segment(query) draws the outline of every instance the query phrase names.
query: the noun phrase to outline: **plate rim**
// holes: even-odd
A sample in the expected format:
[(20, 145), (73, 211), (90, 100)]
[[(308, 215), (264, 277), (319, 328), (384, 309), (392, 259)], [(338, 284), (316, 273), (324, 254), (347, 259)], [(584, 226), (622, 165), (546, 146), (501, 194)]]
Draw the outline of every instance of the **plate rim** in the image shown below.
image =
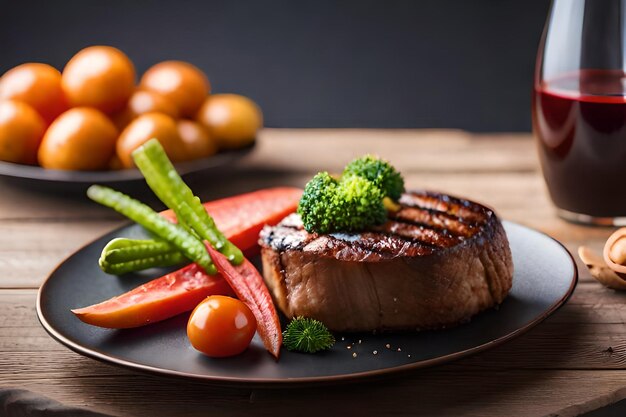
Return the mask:
[[(76, 185), (98, 183), (129, 183), (144, 180), (139, 170), (133, 169), (90, 171), (47, 169), (38, 166), (14, 163), (0, 160), (0, 177), (22, 180), (36, 181), (42, 183), (67, 183)], [(239, 149), (225, 150), (204, 158), (181, 162), (175, 164), (177, 170), (181, 175), (185, 175), (210, 169), (214, 169), (230, 162), (236, 161), (250, 154), (256, 148), (256, 140), (252, 144)]]
[(57, 265), (48, 275), (38, 289), (36, 303), (37, 318), (44, 329), (53, 339), (80, 355), (111, 365), (140, 372), (163, 377), (171, 377), (199, 382), (211, 383), (227, 385), (266, 386), (273, 386), (296, 385), (301, 386), (325, 383), (339, 383), (391, 375), (417, 369), (422, 369), (451, 362), (480, 353), (503, 344), (527, 332), (541, 323), (564, 305), (572, 295), (579, 281), (579, 273), (574, 257), (562, 243), (548, 234), (528, 226), (513, 221), (503, 220), (503, 223), (508, 223), (535, 232), (548, 238), (562, 248), (573, 267), (573, 274), (567, 292), (539, 316), (525, 325), (503, 336), (473, 347), (438, 357), (402, 365), (379, 369), (336, 375), (305, 377), (269, 378), (248, 378), (225, 376), (210, 376), (190, 373), (141, 364), (126, 360), (112, 357), (94, 349), (87, 348), (70, 340), (61, 334), (46, 320), (41, 309), (41, 299), (46, 285), (61, 266), (70, 258), (107, 234), (113, 233), (132, 225), (134, 222), (127, 222), (83, 245), (61, 261)]

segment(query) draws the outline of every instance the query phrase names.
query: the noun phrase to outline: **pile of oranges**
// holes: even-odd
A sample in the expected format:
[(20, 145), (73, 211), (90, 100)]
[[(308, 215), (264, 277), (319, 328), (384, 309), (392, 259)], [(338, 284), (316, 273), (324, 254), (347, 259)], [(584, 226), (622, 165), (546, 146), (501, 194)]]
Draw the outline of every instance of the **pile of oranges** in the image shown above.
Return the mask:
[(210, 94), (211, 87), (207, 76), (197, 67), (183, 61), (165, 61), (152, 66), (142, 76), (137, 87), (135, 68), (130, 59), (118, 49), (107, 46), (91, 46), (80, 51), (69, 60), (62, 73), (49, 65), (38, 63), (26, 63), (7, 71), (0, 79), (0, 160), (23, 164), (38, 164), (45, 168), (69, 170), (96, 170), (133, 168), (132, 151), (151, 138), (156, 137), (174, 162), (178, 162), (207, 157), (223, 149), (234, 149), (248, 146), (254, 141), (258, 130), (262, 127), (262, 114), (257, 105), (246, 97), (233, 94)]

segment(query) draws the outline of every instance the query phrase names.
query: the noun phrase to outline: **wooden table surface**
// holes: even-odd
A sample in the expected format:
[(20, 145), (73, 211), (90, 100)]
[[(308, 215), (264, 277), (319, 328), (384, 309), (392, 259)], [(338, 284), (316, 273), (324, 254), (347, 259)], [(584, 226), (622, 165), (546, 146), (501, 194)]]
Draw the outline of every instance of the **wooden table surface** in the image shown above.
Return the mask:
[[(579, 261), (580, 282), (568, 304), (530, 332), (502, 346), (450, 364), (404, 373), (384, 379), (341, 385), (286, 389), (260, 389), (249, 387), (226, 387), (150, 376), (111, 366), (80, 356), (49, 338), (36, 319), (35, 308), (36, 290), (56, 264), (89, 241), (124, 222), (119, 216), (90, 202), (81, 195), (52, 190), (34, 191), (13, 182), (1, 181), (0, 186), (0, 387), (20, 387), (41, 393), (67, 404), (83, 406), (117, 415), (251, 415), (318, 415), (359, 410), (359, 415), (421, 415), (542, 416), (568, 407), (571, 415), (578, 406), (626, 387), (626, 296), (598, 285)], [(501, 134), (475, 135), (457, 131), (423, 130), (266, 130), (261, 135), (256, 149), (229, 173), (192, 177), (189, 182), (202, 198), (209, 199), (276, 185), (302, 185), (318, 170), (339, 171), (352, 157), (374, 152), (392, 161), (404, 174), (408, 188), (430, 188), (464, 196), (493, 206), (502, 217), (540, 230), (563, 242), (573, 254), (581, 243), (599, 250), (613, 229), (571, 225), (555, 216), (539, 171), (533, 142), (530, 134)]]

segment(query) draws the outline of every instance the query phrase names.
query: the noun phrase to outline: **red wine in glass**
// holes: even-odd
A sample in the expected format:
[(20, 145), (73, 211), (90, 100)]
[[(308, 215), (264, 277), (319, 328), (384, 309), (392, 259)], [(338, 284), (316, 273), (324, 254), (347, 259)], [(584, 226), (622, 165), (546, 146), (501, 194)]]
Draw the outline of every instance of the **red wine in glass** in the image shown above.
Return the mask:
[(623, 29), (622, 2), (609, 0), (599, 2), (583, 1), (578, 2), (554, 0), (539, 53), (532, 102), (533, 127), (542, 169), (550, 195), (560, 216), (573, 221), (595, 224), (626, 225), (626, 75), (623, 69)]
[(626, 99), (624, 93), (625, 74), (621, 71), (595, 70), (584, 70), (577, 73), (566, 75), (551, 81), (544, 82), (536, 87), (533, 99), (534, 128), (538, 141), (539, 154), (545, 178), (553, 200), (558, 207), (573, 213), (582, 213), (596, 217), (616, 217), (626, 214)]

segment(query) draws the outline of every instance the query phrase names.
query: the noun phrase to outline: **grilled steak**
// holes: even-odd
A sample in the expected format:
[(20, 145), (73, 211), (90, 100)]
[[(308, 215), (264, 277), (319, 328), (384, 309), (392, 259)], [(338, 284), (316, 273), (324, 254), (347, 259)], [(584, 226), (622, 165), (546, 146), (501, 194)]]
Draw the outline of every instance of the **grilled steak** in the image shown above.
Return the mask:
[(411, 192), (400, 198), (401, 209), (391, 215), (385, 224), (358, 234), (337, 233), (325, 235), (305, 232), (298, 214), (289, 215), (274, 227), (265, 227), (260, 235), (264, 277), (278, 306), (287, 317), (304, 316), (318, 319), (333, 331), (410, 330), (443, 328), (469, 320), (472, 316), (503, 301), (512, 286), (513, 265), (507, 237), (499, 220), (491, 210), (476, 203), (432, 192)]

